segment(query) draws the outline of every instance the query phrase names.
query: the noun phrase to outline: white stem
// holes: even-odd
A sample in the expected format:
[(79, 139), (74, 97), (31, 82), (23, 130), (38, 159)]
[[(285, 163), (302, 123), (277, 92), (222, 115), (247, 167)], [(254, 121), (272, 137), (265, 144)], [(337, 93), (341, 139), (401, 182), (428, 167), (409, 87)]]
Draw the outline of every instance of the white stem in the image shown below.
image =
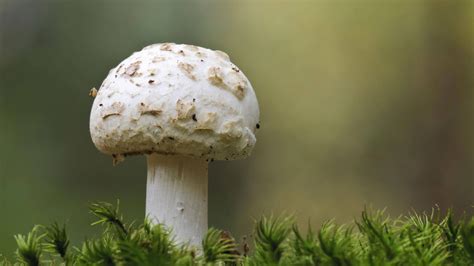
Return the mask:
[(147, 156), (148, 170), (146, 200), (146, 213), (152, 221), (162, 223), (171, 228), (179, 243), (189, 243), (194, 246), (200, 246), (202, 239), (208, 228), (208, 164), (205, 160), (182, 156), (161, 155), (153, 154)]

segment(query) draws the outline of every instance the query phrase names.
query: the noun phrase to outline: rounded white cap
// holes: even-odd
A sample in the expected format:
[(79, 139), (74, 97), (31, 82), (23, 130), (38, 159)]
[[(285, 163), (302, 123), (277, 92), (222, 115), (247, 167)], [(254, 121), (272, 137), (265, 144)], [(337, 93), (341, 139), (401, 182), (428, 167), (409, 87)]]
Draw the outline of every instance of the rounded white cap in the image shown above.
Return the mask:
[(169, 43), (151, 45), (133, 54), (111, 70), (98, 91), (92, 107), (90, 119), (90, 133), (95, 146), (102, 152), (118, 158), (129, 155), (151, 153), (183, 155), (207, 159), (225, 160), (240, 159), (249, 155), (256, 142), (255, 134), (258, 127), (259, 117), (259, 108), (255, 93), (250, 83), (241, 70), (231, 63), (227, 54), (196, 46)]

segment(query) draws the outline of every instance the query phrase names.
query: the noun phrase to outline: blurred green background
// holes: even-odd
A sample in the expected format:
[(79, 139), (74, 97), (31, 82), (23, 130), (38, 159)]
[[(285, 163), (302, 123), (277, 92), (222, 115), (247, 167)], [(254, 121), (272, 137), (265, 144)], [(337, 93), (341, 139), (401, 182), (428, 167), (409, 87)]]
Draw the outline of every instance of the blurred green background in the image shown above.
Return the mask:
[(133, 157), (113, 168), (111, 159), (95, 150), (89, 135), (88, 122), (92, 99), (88, 95), (90, 88), (99, 86), (109, 70), (134, 51), (152, 43), (167, 42), (187, 43), (226, 51), (252, 82), (260, 102), (262, 126), (258, 136), (258, 144), (251, 157), (243, 161), (215, 162), (210, 165), (210, 225), (230, 230), (238, 237), (251, 232), (252, 220), (264, 213), (294, 212), (303, 224), (310, 218), (316, 225), (327, 219), (346, 222), (359, 214), (366, 203), (378, 208), (387, 207), (387, 212), (395, 216), (413, 210), (428, 210), (436, 204), (471, 212), (474, 201), (474, 1), (179, 1), (92, 1), (0, 0), (0, 252), (11, 255), (14, 249), (14, 234), (27, 232), (35, 224), (66, 220), (74, 243), (94, 234), (89, 227), (92, 218), (86, 214), (88, 203), (97, 200), (114, 201), (119, 198), (128, 219), (144, 218), (146, 167), (144, 156)]

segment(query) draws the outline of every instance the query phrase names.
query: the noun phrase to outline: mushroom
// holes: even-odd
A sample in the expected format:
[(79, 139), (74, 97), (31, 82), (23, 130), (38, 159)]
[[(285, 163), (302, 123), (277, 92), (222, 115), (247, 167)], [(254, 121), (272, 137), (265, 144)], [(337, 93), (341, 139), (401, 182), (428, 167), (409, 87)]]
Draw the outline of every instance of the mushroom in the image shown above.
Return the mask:
[(146, 214), (155, 223), (162, 223), (172, 228), (179, 242), (198, 246), (207, 230), (208, 182), (208, 163), (214, 160), (227, 160), (242, 159), (249, 156), (256, 142), (256, 132), (259, 125), (259, 108), (255, 93), (250, 83), (241, 70), (236, 67), (225, 53), (191, 45), (166, 43), (150, 45), (133, 54), (111, 70), (98, 91), (92, 107), (90, 119), (90, 131), (93, 142), (100, 152), (113, 156), (114, 165), (123, 160), (126, 156), (143, 154), (147, 156)]

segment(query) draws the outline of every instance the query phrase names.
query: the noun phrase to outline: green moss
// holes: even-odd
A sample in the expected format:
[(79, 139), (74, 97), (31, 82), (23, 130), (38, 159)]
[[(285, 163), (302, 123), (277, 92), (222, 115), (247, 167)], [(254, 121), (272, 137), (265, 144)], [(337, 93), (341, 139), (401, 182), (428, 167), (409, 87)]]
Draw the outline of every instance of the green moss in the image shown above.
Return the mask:
[[(454, 221), (451, 210), (442, 218), (438, 210), (428, 214), (418, 214), (414, 213), (402, 218), (390, 219), (383, 212), (364, 210), (360, 218), (351, 225), (338, 225), (331, 221), (324, 223), (316, 233), (309, 224), (307, 233), (303, 235), (291, 216), (263, 217), (255, 223), (253, 250), (245, 243), (239, 245), (227, 232), (211, 228), (204, 238), (201, 251), (188, 246), (176, 244), (171, 231), (161, 224), (152, 225), (147, 218), (142, 224), (129, 223), (125, 222), (117, 205), (102, 202), (91, 204), (90, 211), (99, 219), (91, 225), (102, 225), (104, 229), (101, 237), (84, 241), (80, 247), (70, 247), (65, 226), (61, 226), (56, 223), (50, 226), (35, 226), (31, 232), (26, 235), (15, 236), (18, 247), (16, 253), (16, 264), (25, 265), (474, 265), (474, 218)], [(4, 257), (0, 255), (0, 265), (15, 265)]]

